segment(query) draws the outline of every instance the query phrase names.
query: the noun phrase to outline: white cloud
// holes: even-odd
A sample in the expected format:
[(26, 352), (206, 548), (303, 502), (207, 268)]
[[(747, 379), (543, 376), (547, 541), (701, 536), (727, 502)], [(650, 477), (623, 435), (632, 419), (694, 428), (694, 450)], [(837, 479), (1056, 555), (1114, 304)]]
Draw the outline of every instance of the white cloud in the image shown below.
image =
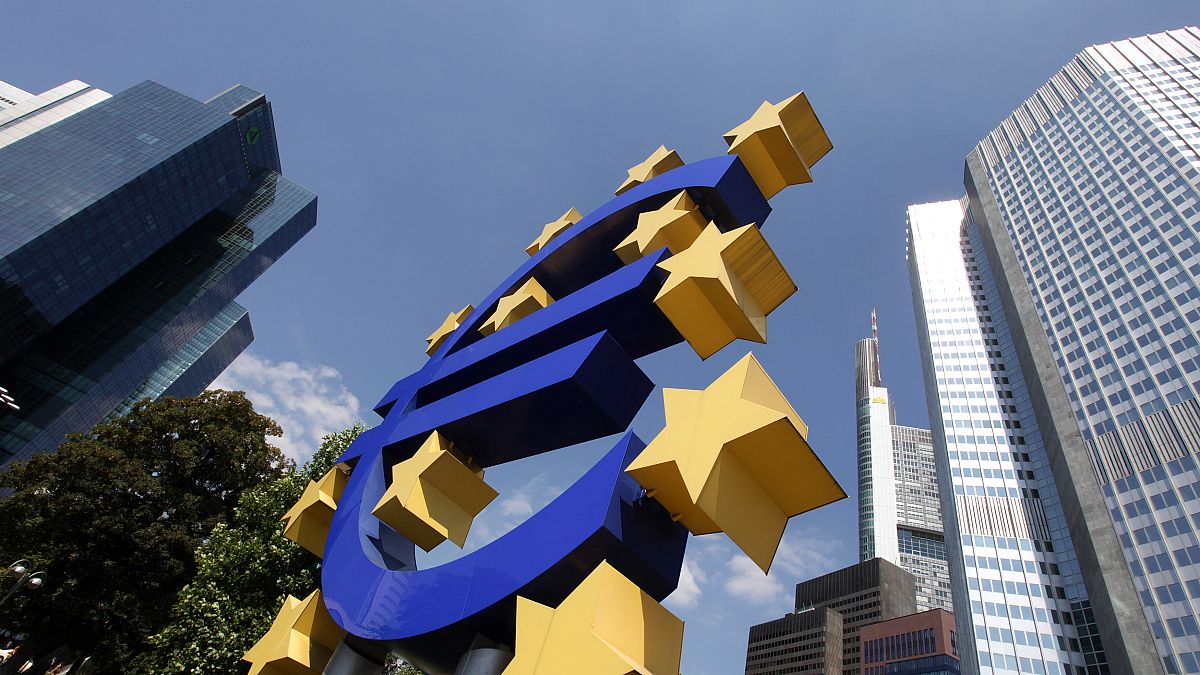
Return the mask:
[(747, 603), (763, 606), (789, 607), (793, 601), (791, 590), (795, 584), (840, 567), (838, 553), (844, 544), (837, 539), (808, 531), (790, 533), (783, 538), (778, 549), (769, 574), (764, 574), (760, 568), (728, 540), (723, 538), (723, 547), (710, 546), (708, 558), (725, 557), (722, 586), (730, 596)]
[(757, 604), (763, 604), (775, 601), (784, 593), (784, 588), (781, 582), (774, 576), (764, 574), (756, 564), (739, 551), (735, 556), (729, 559), (726, 564), (729, 575), (726, 579), (724, 585), (726, 592), (735, 597)]
[(547, 472), (540, 472), (511, 493), (505, 493), (475, 518), (464, 549), (471, 550), (485, 545), (501, 536), (524, 521), (551, 501), (563, 491), (563, 487), (549, 483)]
[(515, 520), (523, 520), (533, 514), (535, 510), (531, 497), (527, 489), (523, 489), (515, 494), (501, 500), (499, 504), (499, 509), (502, 515), (513, 518)]
[(842, 547), (842, 541), (820, 536), (812, 532), (783, 538), (771, 571), (780, 573), (786, 579), (792, 579), (794, 583), (828, 572), (840, 567), (838, 553)]
[(703, 593), (700, 584), (707, 581), (707, 575), (699, 564), (689, 559), (685, 559), (681, 572), (677, 589), (667, 598), (666, 604), (682, 609), (690, 609), (697, 606)]
[(663, 602), (686, 623), (682, 670), (693, 675), (731, 664), (735, 658), (714, 666), (712, 645), (720, 645), (724, 650), (744, 654), (748, 626), (780, 617), (794, 609), (794, 587), (797, 583), (834, 570), (854, 561), (845, 559), (856, 551), (856, 542), (848, 539), (845, 529), (817, 527), (811, 524), (793, 523), (786, 533), (775, 556), (770, 574), (765, 574), (722, 533), (689, 538), (686, 555), (677, 590)]
[(282, 438), (268, 439), (287, 455), (299, 462), (307, 460), (318, 446), (323, 435), (349, 427), (361, 418), (359, 400), (345, 386), (337, 369), (321, 364), (300, 364), (289, 361), (277, 363), (248, 351), (237, 358), (208, 388), (245, 391), (257, 411), (274, 419), (284, 431)]

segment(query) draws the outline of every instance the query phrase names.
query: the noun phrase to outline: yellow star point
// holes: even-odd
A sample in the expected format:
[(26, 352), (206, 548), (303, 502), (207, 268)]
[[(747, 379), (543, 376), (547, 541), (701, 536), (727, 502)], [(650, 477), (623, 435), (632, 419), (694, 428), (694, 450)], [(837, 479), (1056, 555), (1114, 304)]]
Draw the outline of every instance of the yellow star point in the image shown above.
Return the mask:
[(749, 225), (727, 232), (722, 232), (711, 222), (689, 248), (658, 264), (670, 274), (655, 298), (655, 303), (703, 360), (738, 338), (761, 342), (766, 342), (766, 316), (795, 292), (796, 286), (756, 226)]
[(582, 218), (581, 213), (574, 208), (571, 208), (558, 219), (545, 225), (541, 234), (525, 249), (528, 255), (534, 256), (551, 241)]
[(536, 279), (531, 277), (528, 281), (511, 293), (503, 297), (498, 301), (496, 309), (480, 327), (479, 332), (486, 336), (491, 334), (520, 320), (547, 306), (554, 301), (547, 291), (538, 283)]
[(325, 542), (338, 501), (347, 481), (347, 474), (335, 466), (318, 481), (309, 481), (301, 497), (281, 519), (285, 523), (283, 533), (285, 537), (299, 544), (304, 548), (319, 557), (323, 556)]
[(628, 264), (651, 252), (666, 246), (673, 254), (678, 254), (690, 246), (705, 228), (706, 222), (695, 204), (686, 191), (682, 191), (661, 208), (653, 211), (645, 212), (639, 215), (636, 228), (614, 250), (624, 263)]
[(807, 443), (808, 428), (751, 353), (747, 355), (704, 390), (664, 389), (666, 426), (626, 469), (629, 474), (695, 535), (722, 531), (761, 568), (768, 572), (789, 518), (847, 496)]
[(426, 355), (432, 355), (441, 345), (463, 322), (474, 310), (473, 305), (469, 304), (461, 310), (457, 312), (451, 312), (437, 329), (426, 338), (427, 346)]
[(331, 618), (319, 590), (315, 591), (303, 600), (288, 596), (267, 633), (241, 658), (250, 663), (249, 675), (318, 675), (323, 672), (334, 651), (346, 633)]
[(619, 195), (630, 189), (666, 172), (684, 165), (683, 161), (677, 151), (661, 145), (647, 159), (628, 170), (628, 178), (615, 190), (615, 194)]
[(811, 169), (833, 146), (803, 91), (777, 104), (764, 102), (750, 118), (725, 134), (724, 138), (730, 147), (728, 152), (738, 155), (765, 197), (770, 198), (789, 185), (812, 182)]
[(392, 484), (387, 488), (372, 512), (377, 518), (428, 552), (448, 538), (461, 548), (464, 544), (474, 517), (499, 494), (483, 481), (483, 470), (457, 457), (451, 443), (440, 432), (434, 431), (412, 457), (392, 467)]
[(606, 562), (602, 562), (556, 609), (518, 596), (515, 656), (502, 675), (612, 675), (616, 674), (679, 675), (684, 623)]

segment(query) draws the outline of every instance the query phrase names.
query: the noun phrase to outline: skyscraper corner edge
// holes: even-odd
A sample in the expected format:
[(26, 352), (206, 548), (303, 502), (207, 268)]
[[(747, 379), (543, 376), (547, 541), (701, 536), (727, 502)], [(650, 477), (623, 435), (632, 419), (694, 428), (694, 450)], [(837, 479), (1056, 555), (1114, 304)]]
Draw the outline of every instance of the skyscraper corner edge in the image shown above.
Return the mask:
[(986, 178), (983, 154), (977, 151), (967, 156), (964, 172), (971, 217), (976, 221), (991, 267), (1004, 277), (996, 285), (1013, 336), (1017, 359), (1024, 373), (1051, 469), (1091, 601), (1110, 667), (1116, 672), (1139, 673), (1161, 672), (1162, 666), (1132, 580), (1123, 564), (1124, 557), (1112, 526), (1104, 500), (1066, 392), (1059, 378), (1058, 367), (1044, 334), (1011, 240), (1005, 231), (999, 208)]
[[(0, 311), (17, 319), (0, 327), (0, 382), (23, 402), (21, 409), (0, 418), (0, 463), (54, 449), (67, 432), (83, 432), (143, 397), (197, 394), (254, 339), (248, 316), (233, 300), (317, 224), (317, 195), (281, 175), (272, 106), (263, 93), (238, 84), (204, 103), (148, 79), (113, 96), (84, 84), (61, 87), (28, 103), (14, 94), (12, 107), (0, 108), (0, 167), (8, 166), (6, 187), (21, 198), (7, 200), (3, 227), (11, 245), (0, 254), (0, 269), (5, 269)], [(77, 196), (67, 209), (49, 209), (64, 194)], [(78, 248), (61, 245), (73, 237), (87, 242)], [(37, 182), (37, 175), (54, 175), (54, 183)], [(49, 169), (39, 172), (21, 171), (26, 164)], [(15, 123), (25, 126), (6, 136)]]

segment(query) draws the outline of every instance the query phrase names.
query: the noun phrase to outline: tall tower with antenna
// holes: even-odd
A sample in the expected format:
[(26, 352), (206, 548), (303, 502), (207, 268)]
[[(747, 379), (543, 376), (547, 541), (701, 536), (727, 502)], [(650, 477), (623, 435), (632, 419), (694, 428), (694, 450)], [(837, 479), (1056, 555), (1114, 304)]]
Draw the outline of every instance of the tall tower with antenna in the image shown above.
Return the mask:
[(927, 429), (897, 425), (889, 393), (882, 383), (877, 313), (871, 309), (871, 337), (857, 341), (855, 352), (859, 527), (860, 560), (865, 561), (880, 557), (898, 565), (916, 576), (918, 610), (941, 608), (948, 610), (952, 607), (931, 434)]

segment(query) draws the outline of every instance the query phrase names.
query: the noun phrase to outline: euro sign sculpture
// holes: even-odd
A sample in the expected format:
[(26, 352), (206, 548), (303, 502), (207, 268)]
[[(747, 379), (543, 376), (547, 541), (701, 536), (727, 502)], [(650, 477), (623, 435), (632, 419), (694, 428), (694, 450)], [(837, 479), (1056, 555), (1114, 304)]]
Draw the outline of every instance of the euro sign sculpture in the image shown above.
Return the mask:
[[(771, 197), (787, 186), (811, 181), (810, 168), (833, 147), (803, 92), (776, 104), (764, 102), (752, 117), (725, 135), (729, 154), (686, 165), (677, 152), (661, 147), (632, 169), (609, 202), (585, 216), (573, 208), (545, 227), (526, 250), (530, 258), (484, 300), (451, 313), (427, 340), (429, 360), (421, 370), (396, 382), (374, 409), (384, 420), (355, 440), (330, 474), (313, 484), (285, 517), (285, 534), (322, 558), (321, 589), (305, 600), (289, 597), (270, 631), (245, 657), (254, 673), (377, 673), (380, 655), (391, 651), (431, 674), (474, 673), (497, 675), (626, 674), (678, 675), (684, 624), (659, 603), (677, 587), (688, 536), (722, 532), (767, 572), (789, 518), (846, 496), (808, 444), (808, 428), (751, 353), (702, 391), (664, 389), (666, 426), (648, 445), (627, 429), (654, 386), (635, 361), (685, 341), (704, 359), (738, 339), (766, 342), (766, 317), (797, 289), (761, 232)], [(556, 500), (497, 540), (440, 566), (418, 570), (414, 547), (430, 550), (448, 539), (462, 547), (474, 518), (498, 495), (484, 480), (488, 468), (618, 433), (620, 440)]]

